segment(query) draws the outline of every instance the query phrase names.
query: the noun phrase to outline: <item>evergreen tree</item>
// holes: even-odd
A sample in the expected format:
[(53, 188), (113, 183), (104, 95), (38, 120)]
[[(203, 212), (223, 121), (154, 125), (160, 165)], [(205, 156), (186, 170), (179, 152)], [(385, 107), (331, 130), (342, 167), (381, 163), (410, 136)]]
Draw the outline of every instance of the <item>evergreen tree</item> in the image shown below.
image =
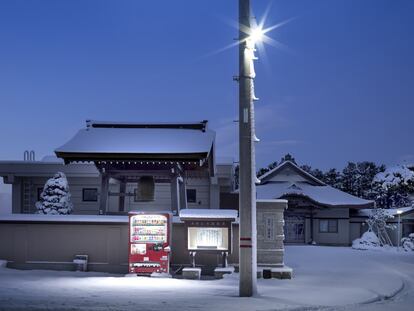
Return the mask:
[(330, 168), (326, 173), (325, 171), (322, 181), (326, 183), (326, 184), (336, 188), (341, 189), (342, 186), (341, 181), (341, 173), (334, 168)]
[(278, 162), (276, 161), (274, 162), (272, 162), (272, 163), (268, 165), (268, 169), (271, 170), (278, 166)]
[(378, 207), (389, 208), (394, 208), (407, 206), (411, 206), (413, 203), (410, 198), (409, 194), (414, 192), (414, 172), (409, 169), (405, 166), (398, 166), (387, 169), (383, 172), (378, 173), (375, 177), (372, 185), (374, 197)]
[(304, 164), (306, 165), (301, 165), (300, 168), (310, 174), (311, 174), (312, 170), (312, 167), (311, 166)]
[(356, 164), (352, 162), (348, 162), (347, 166), (343, 169), (341, 179), (341, 183), (342, 189), (343, 191), (353, 195), (357, 195), (358, 193), (358, 179), (359, 179), (357, 166)]
[(356, 188), (357, 188), (357, 196), (363, 198), (368, 199), (372, 199), (372, 183), (376, 175), (381, 172), (385, 171), (385, 166), (383, 165), (377, 166), (375, 163), (367, 161), (362, 162), (357, 162), (357, 172), (358, 176)]
[(73, 206), (71, 202), (71, 193), (70, 195), (67, 179), (64, 173), (59, 172), (54, 175), (55, 176), (47, 181), (40, 196), (40, 201), (35, 203), (39, 214), (50, 214), (54, 215), (59, 214), (72, 214)]
[(318, 179), (322, 181), (323, 181), (324, 177), (324, 174), (321, 170), (317, 169), (312, 169), (310, 173), (312, 175)]
[(282, 164), (284, 162), (289, 161), (297, 165), (297, 164), (294, 157), (291, 154), (287, 153), (286, 155), (281, 158), (280, 164)]
[(237, 164), (235, 168), (234, 175), (234, 185), (235, 189), (238, 189), (239, 187), (239, 165)]
[(276, 160), (275, 162), (273, 162), (266, 167), (262, 168), (260, 168), (257, 172), (256, 176), (259, 177), (270, 171), (276, 167), (278, 166), (278, 164)]

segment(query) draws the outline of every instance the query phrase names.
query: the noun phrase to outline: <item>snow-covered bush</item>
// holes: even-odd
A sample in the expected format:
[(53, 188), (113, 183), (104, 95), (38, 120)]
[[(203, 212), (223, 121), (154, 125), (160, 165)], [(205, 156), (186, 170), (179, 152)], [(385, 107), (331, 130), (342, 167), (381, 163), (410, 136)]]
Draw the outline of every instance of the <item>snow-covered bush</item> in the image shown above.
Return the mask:
[(392, 246), (391, 240), (387, 232), (387, 229), (395, 229), (395, 226), (391, 224), (387, 224), (387, 221), (395, 217), (388, 213), (386, 209), (376, 208), (371, 211), (367, 220), (365, 221), (369, 227), (367, 232), (364, 233), (361, 238), (354, 240), (352, 244), (352, 248), (364, 250), (369, 249), (374, 249), (379, 247), (388, 246)]
[(366, 231), (362, 236), (362, 237), (357, 239), (353, 241), (352, 246), (353, 249), (363, 250), (374, 249), (380, 247), (381, 247), (380, 241), (375, 233), (371, 231)]
[(387, 221), (392, 219), (395, 217), (389, 213), (386, 209), (376, 208), (371, 211), (367, 220), (365, 221), (368, 225), (369, 229), (368, 231), (374, 232), (379, 240), (381, 246), (388, 245), (392, 245), (391, 240), (387, 232), (387, 229), (395, 230), (395, 225), (386, 223)]
[(414, 251), (414, 233), (410, 233), (408, 237), (402, 238), (401, 242), (402, 248), (406, 251)]
[(72, 213), (73, 207), (71, 200), (71, 195), (69, 191), (68, 181), (64, 173), (59, 172), (54, 175), (55, 176), (47, 181), (40, 196), (40, 201), (36, 202), (36, 207), (39, 214), (50, 214), (55, 215), (60, 214), (64, 215)]
[(373, 181), (372, 187), (375, 194), (375, 199), (378, 207), (390, 208), (410, 206), (413, 202), (409, 199), (409, 194), (414, 192), (414, 172), (404, 165), (392, 167), (387, 169), (383, 172), (378, 173), (375, 177)]

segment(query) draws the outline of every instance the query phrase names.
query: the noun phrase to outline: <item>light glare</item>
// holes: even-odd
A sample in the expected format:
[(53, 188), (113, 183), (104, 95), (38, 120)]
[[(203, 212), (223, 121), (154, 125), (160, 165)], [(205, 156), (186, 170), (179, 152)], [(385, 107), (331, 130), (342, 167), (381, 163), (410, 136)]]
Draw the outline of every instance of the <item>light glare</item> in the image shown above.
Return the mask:
[(254, 43), (262, 41), (264, 33), (262, 29), (258, 27), (251, 30), (250, 37), (249, 37)]

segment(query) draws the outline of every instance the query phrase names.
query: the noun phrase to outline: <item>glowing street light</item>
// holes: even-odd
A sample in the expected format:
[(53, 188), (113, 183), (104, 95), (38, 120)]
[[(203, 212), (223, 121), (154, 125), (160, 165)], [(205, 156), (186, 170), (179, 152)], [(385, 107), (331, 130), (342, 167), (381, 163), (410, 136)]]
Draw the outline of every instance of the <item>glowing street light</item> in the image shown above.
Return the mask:
[(262, 28), (261, 27), (257, 27), (253, 29), (252, 29), (249, 38), (248, 36), (248, 40), (251, 40), (255, 45), (257, 42), (261, 42), (263, 40), (264, 32)]

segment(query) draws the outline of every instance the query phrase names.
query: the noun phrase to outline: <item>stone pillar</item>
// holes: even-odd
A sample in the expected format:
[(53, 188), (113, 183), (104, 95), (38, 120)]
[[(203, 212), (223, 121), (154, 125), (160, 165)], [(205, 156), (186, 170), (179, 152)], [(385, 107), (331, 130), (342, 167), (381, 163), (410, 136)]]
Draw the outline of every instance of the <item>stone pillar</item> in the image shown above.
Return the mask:
[(257, 260), (259, 271), (267, 269), (271, 270), (272, 276), (278, 278), (291, 278), (292, 270), (284, 265), (284, 212), (287, 207), (287, 200), (257, 200)]

